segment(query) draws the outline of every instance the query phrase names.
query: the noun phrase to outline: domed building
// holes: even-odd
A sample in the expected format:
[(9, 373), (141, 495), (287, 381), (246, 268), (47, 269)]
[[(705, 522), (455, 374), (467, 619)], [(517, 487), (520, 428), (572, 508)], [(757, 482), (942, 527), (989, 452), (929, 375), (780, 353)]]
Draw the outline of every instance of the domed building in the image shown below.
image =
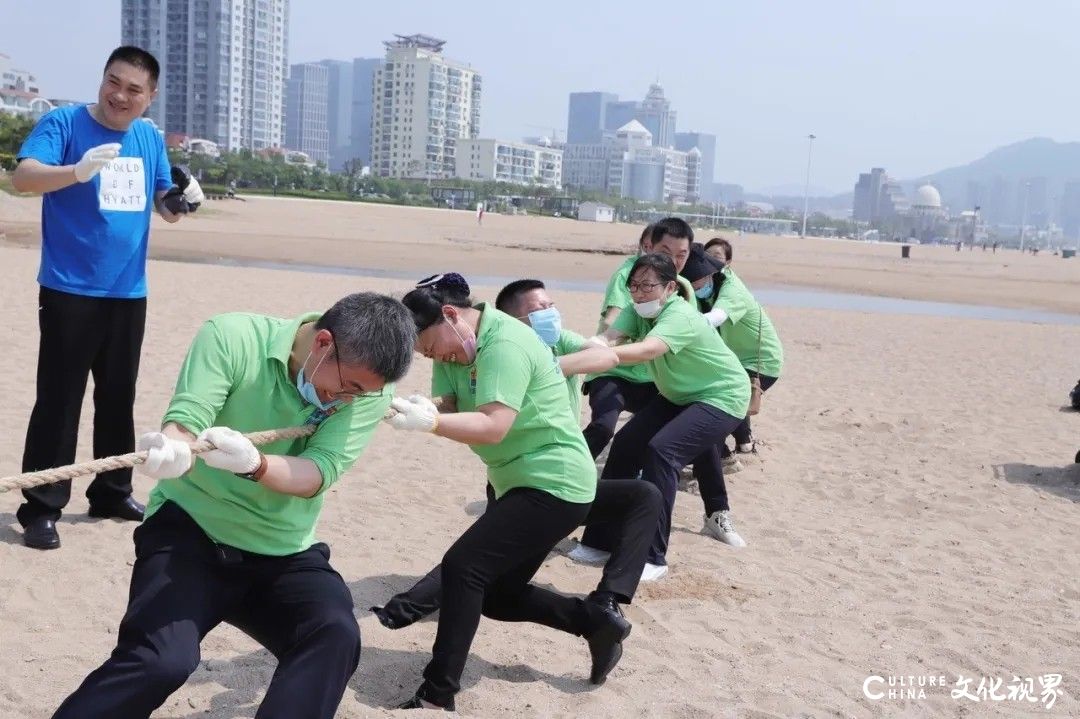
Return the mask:
[(940, 192), (932, 184), (923, 184), (916, 189), (908, 213), (908, 236), (924, 243), (932, 241), (936, 238), (948, 236), (948, 216), (942, 205)]

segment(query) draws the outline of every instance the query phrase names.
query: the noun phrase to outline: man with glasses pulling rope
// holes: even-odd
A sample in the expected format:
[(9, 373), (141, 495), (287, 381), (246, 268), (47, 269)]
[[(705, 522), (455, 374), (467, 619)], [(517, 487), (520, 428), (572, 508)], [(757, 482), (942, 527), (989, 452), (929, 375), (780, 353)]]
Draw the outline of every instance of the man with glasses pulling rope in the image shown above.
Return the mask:
[[(201, 639), (222, 621), (238, 627), (274, 654), (279, 663), (259, 711), (258, 718), (333, 717), (360, 655), (360, 636), (348, 587), (329, 563), (330, 549), (313, 537), (324, 493), (356, 461), (391, 403), (395, 382), (408, 372), (416, 333), (411, 315), (400, 302), (371, 292), (346, 296), (326, 312), (303, 315), (291, 320), (241, 313), (217, 315), (200, 327), (182, 367), (161, 430), (142, 435), (137, 447), (150, 453), (140, 470), (159, 481), (150, 494), (145, 521), (134, 533), (136, 551), (127, 610), (120, 624), (117, 645), (107, 662), (89, 675), (53, 716), (60, 718), (101, 719), (150, 717), (199, 665)], [(261, 453), (241, 432), (305, 424), (319, 424), (311, 436), (271, 443)], [(189, 442), (207, 439), (217, 447), (193, 460)]]

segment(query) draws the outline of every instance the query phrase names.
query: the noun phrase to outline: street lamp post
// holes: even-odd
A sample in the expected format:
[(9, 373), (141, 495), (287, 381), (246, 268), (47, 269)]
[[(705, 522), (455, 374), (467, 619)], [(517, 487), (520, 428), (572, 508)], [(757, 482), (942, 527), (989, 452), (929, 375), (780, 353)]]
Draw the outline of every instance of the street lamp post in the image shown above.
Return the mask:
[(1026, 181), (1025, 186), (1024, 202), (1023, 200), (1022, 211), (1020, 233), (1020, 251), (1023, 252), (1025, 244), (1026, 226), (1026, 217), (1031, 183)]
[(807, 135), (808, 143), (808, 153), (806, 179), (804, 190), (804, 210), (802, 220), (802, 230), (801, 235), (805, 240), (807, 227), (808, 205), (808, 196), (810, 176), (812, 151), (812, 144), (816, 136), (812, 134)]

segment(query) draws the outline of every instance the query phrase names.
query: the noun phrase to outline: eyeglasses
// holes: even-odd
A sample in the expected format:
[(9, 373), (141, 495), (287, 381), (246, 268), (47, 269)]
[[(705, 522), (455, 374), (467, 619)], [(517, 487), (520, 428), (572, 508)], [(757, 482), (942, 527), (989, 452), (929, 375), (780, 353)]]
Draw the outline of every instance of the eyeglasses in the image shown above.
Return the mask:
[(335, 397), (343, 399), (364, 398), (375, 398), (384, 396), (384, 388), (372, 391), (362, 390), (356, 392), (346, 391), (344, 387), (344, 382), (340, 364), (339, 354), (336, 345), (336, 339), (332, 339), (335, 363), (339, 379), (339, 385), (340, 391), (334, 394)]
[(642, 291), (647, 292), (657, 287), (663, 286), (665, 284), (663, 283), (633, 282), (627, 285), (630, 292), (637, 292)]

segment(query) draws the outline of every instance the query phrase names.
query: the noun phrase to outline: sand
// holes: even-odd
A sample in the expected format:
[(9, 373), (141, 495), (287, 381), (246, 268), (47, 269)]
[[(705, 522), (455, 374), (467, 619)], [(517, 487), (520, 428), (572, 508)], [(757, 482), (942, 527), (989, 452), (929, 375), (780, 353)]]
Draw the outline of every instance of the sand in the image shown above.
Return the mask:
[[(772, 308), (788, 363), (755, 424), (763, 448), (728, 480), (734, 518), (749, 547), (736, 551), (701, 534), (700, 498), (679, 493), (667, 579), (642, 588), (627, 614), (635, 626), (621, 664), (601, 689), (588, 686), (585, 642), (541, 627), (481, 622), (464, 678), (458, 711), (467, 716), (863, 717), (1080, 716), (1080, 468), (1069, 464), (1080, 445), (1080, 414), (1062, 410), (1079, 373), (1080, 327)], [(432, 621), (391, 633), (364, 611), (423, 574), (471, 520), (483, 495), (483, 468), (467, 449), (447, 441), (383, 428), (360, 461), (328, 495), (319, 532), (353, 593), (364, 639), (361, 667), (349, 683), (338, 717), (393, 716), (385, 708), (406, 698), (418, 683), (436, 628)], [(382, 268), (455, 268), (469, 274), (603, 279), (621, 259), (615, 256), (513, 249), (515, 245), (620, 246), (627, 230), (567, 221), (487, 216), (482, 230), (464, 213), (257, 200), (247, 203), (215, 203), (197, 222), (154, 232), (155, 251), (232, 254)], [(85, 481), (79, 481), (60, 526), (63, 548), (43, 553), (23, 547), (14, 516), (20, 497), (0, 493), (0, 717), (46, 717), (113, 648), (133, 559), (132, 524), (86, 519)], [(921, 298), (989, 302), (996, 286), (998, 303), (1078, 312), (1077, 261), (918, 247), (913, 264), (900, 266), (896, 248), (775, 238), (740, 243), (739, 269), (748, 280), (792, 282), (797, 267), (814, 276), (835, 270), (847, 287)], [(325, 306), (359, 288), (402, 293), (404, 281), (151, 261), (149, 318), (136, 411), (137, 428), (157, 426), (187, 345), (201, 320), (220, 311), (249, 310), (285, 316)], [(36, 249), (0, 248), (0, 277), (7, 299), (0, 309), (8, 361), (0, 420), (0, 474), (16, 473), (33, 396), (36, 349)], [(275, 666), (272, 657), (236, 630), (222, 625), (203, 641), (201, 666), (156, 717), (252, 717)], [(1036, 703), (953, 700), (949, 695), (959, 673), (967, 677), (1036, 677), (1062, 673), (1064, 693), (1049, 712)], [(869, 675), (946, 675), (946, 689), (928, 688), (924, 699), (870, 701), (861, 689)], [(537, 580), (568, 592), (587, 593), (600, 574), (553, 553)], [(570, 328), (591, 331), (600, 296), (562, 291), (555, 296)], [(426, 390), (431, 364), (419, 357), (400, 391)], [(92, 407), (84, 406), (79, 457), (88, 459)], [(153, 481), (136, 474), (136, 496), (144, 501)], [(8, 218), (13, 199), (0, 194), (0, 217)], [(497, 287), (477, 287), (476, 294), (491, 298)], [(302, 242), (290, 236), (310, 227)]]

